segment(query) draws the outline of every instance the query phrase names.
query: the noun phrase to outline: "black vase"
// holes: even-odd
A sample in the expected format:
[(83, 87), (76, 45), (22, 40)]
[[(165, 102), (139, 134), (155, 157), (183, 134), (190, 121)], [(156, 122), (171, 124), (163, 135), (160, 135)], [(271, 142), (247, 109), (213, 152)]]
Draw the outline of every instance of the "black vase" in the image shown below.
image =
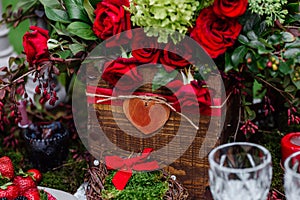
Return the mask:
[[(68, 146), (69, 134), (68, 130), (63, 127), (60, 122), (54, 122), (52, 123), (40, 123), (31, 125), (23, 131), (23, 135), (25, 142), (29, 160), (34, 168), (38, 169), (43, 172), (49, 171), (50, 170), (61, 165), (68, 155)], [(37, 130), (50, 129), (52, 128), (55, 127), (54, 132), (50, 138), (42, 139), (37, 135), (40, 134)]]

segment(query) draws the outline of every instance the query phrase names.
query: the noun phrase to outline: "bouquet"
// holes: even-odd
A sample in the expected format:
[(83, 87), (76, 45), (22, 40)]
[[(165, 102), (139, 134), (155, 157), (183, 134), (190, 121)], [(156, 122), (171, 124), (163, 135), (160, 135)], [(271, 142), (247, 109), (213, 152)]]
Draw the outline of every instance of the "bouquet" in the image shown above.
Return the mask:
[[(4, 131), (6, 124), (11, 124), (13, 120), (20, 121), (20, 116), (17, 109), (17, 98), (27, 96), (24, 87), (27, 75), (33, 74), (37, 83), (35, 91), (38, 96), (38, 101), (41, 105), (47, 103), (54, 105), (57, 100), (55, 85), (51, 84), (51, 79), (62, 74), (67, 74), (69, 78), (65, 85), (71, 87), (82, 62), (97, 45), (104, 41), (108, 48), (115, 47), (120, 52), (116, 58), (107, 58), (101, 67), (103, 71), (102, 78), (108, 82), (112, 87), (121, 86), (120, 91), (126, 90), (142, 78), (136, 70), (138, 65), (148, 63), (160, 64), (153, 89), (157, 89), (162, 85), (173, 86), (176, 95), (186, 99), (181, 106), (190, 106), (188, 99), (190, 94), (195, 94), (200, 112), (210, 114), (211, 99), (208, 88), (201, 75), (209, 74), (215, 70), (222, 75), (223, 79), (231, 84), (226, 86), (227, 95), (238, 95), (240, 99), (240, 111), (239, 130), (246, 135), (250, 135), (258, 131), (257, 116), (262, 114), (267, 117), (272, 116), (281, 110), (285, 111), (287, 124), (299, 124), (299, 99), (300, 77), (299, 2), (295, 0), (233, 0), (184, 0), (179, 2), (174, 0), (54, 0), (21, 0), (14, 8), (8, 6), (2, 21), (12, 28), (18, 26), (24, 19), (30, 19), (32, 25), (23, 38), (24, 56), (20, 56), (10, 59), (10, 66), (2, 66), (1, 71), (1, 86), (0, 105), (1, 113), (0, 130)], [(198, 63), (197, 56), (202, 53), (192, 51), (184, 42), (186, 37), (190, 38), (202, 47), (205, 52), (216, 63), (216, 70), (212, 65), (195, 68), (193, 64)], [(126, 51), (129, 44), (137, 44), (129, 41), (145, 41), (153, 40), (148, 48), (139, 47), (130, 53)], [(258, 110), (254, 109), (253, 104), (254, 100), (261, 102), (262, 108)], [(121, 77), (126, 77), (127, 85), (117, 84)], [(143, 32), (139, 34), (134, 34), (136, 28), (142, 28)], [(173, 108), (180, 112), (180, 106), (176, 106), (176, 100)], [(47, 81), (43, 82), (40, 78), (48, 75)], [(177, 76), (181, 77), (180, 82), (174, 81)]]

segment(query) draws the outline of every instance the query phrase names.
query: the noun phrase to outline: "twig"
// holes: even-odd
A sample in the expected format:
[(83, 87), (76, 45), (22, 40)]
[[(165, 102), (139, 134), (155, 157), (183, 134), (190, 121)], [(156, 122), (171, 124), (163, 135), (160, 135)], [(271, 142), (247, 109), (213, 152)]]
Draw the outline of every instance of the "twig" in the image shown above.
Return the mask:
[[(237, 134), (239, 129), (239, 125), (241, 121), (241, 110), (242, 110), (241, 106), (239, 106), (239, 110), (238, 119), (237, 125), (234, 135), (234, 143), (236, 140)], [(241, 97), (239, 103), (241, 104)]]
[(0, 89), (1, 90), (7, 87), (20, 80), (21, 79), (22, 79), (32, 73), (36, 71), (36, 69), (33, 69), (31, 70), (17, 78), (18, 79), (13, 80), (12, 82), (1, 86)]
[[(271, 84), (263, 79), (257, 76), (254, 76), (255, 78), (261, 81), (272, 88), (278, 92), (284, 97), (286, 98), (284, 94), (284, 93), (290, 96), (290, 98), (294, 99), (295, 97), (291, 94), (287, 92), (281, 90)], [(290, 99), (286, 99), (290, 102), (288, 103), (292, 103), (288, 100)]]

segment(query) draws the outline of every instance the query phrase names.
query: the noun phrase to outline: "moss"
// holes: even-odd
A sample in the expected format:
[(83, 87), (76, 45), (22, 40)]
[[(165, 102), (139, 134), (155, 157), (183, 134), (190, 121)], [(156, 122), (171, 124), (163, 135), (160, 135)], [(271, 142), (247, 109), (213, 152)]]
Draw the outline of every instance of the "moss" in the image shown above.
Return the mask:
[(65, 164), (60, 167), (47, 172), (43, 174), (43, 179), (40, 185), (43, 186), (57, 189), (69, 192), (70, 193), (75, 193), (78, 188), (83, 182), (87, 167), (87, 163), (84, 161), (75, 161), (71, 159), (69, 159)]
[(111, 173), (106, 179), (105, 186), (105, 190), (102, 191), (102, 194), (105, 199), (135, 199), (156, 200), (163, 199), (168, 189), (168, 182), (163, 175), (161, 171), (145, 172), (134, 172), (132, 176), (128, 182), (124, 190), (117, 190), (112, 183), (112, 179), (116, 173), (115, 171)]

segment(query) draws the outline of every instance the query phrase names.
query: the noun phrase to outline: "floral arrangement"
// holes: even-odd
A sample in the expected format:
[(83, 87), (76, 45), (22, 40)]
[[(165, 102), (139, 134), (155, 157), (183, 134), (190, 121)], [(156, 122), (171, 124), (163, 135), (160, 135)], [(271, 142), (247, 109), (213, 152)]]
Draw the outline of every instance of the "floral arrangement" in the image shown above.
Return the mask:
[[(0, 130), (4, 132), (5, 126), (21, 119), (17, 109), (17, 101), (21, 96), (27, 97), (24, 86), (27, 75), (33, 74), (38, 85), (35, 89), (40, 105), (47, 103), (54, 105), (57, 100), (55, 85), (51, 84), (51, 79), (64, 73), (71, 77), (66, 85), (72, 87), (72, 81), (82, 62), (93, 48), (105, 40), (108, 47), (120, 46), (120, 53), (128, 43), (140, 36), (132, 34), (131, 30), (138, 28), (143, 28), (145, 32), (140, 34), (156, 41), (151, 48), (142, 48), (128, 53), (121, 57), (110, 60), (103, 65), (104, 72), (102, 78), (114, 87), (120, 78), (129, 72), (130, 83), (141, 79), (135, 68), (142, 63), (161, 63), (156, 82), (156, 89), (161, 85), (175, 85), (179, 97), (188, 97), (190, 93), (195, 93), (201, 108), (209, 107), (211, 101), (207, 87), (199, 75), (211, 72), (210, 67), (202, 67), (200, 73), (189, 61), (189, 56), (194, 55), (189, 48), (181, 43), (185, 36), (189, 36), (200, 45), (215, 62), (224, 80), (231, 83), (226, 89), (228, 93), (240, 96), (240, 130), (246, 135), (257, 132), (258, 126), (254, 122), (258, 112), (253, 109), (253, 99), (259, 99), (263, 105), (262, 111), (265, 116), (270, 116), (277, 112), (277, 108), (286, 110), (288, 124), (300, 124), (299, 107), (300, 69), (299, 10), (299, 2), (295, 0), (233, 0), (185, 0), (181, 1), (169, 0), (160, 1), (156, 0), (43, 0), (21, 0), (13, 9), (10, 5), (3, 16), (3, 21), (11, 28), (18, 26), (24, 19), (30, 19), (32, 25), (23, 38), (24, 53), (25, 57), (21, 56), (10, 59), (10, 66), (1, 67), (0, 119)], [(181, 57), (171, 52), (173, 46), (182, 47), (185, 56)], [(182, 83), (172, 82), (179, 74), (183, 74)], [(126, 30), (125, 38), (117, 36)], [(46, 82), (40, 80), (47, 75), (49, 76)], [(113, 36), (117, 37), (113, 41), (108, 39)], [(38, 27), (42, 20), (44, 27)], [(121, 90), (129, 89), (124, 86)], [(185, 105), (190, 106), (188, 101)], [(204, 109), (203, 112), (210, 112)]]

